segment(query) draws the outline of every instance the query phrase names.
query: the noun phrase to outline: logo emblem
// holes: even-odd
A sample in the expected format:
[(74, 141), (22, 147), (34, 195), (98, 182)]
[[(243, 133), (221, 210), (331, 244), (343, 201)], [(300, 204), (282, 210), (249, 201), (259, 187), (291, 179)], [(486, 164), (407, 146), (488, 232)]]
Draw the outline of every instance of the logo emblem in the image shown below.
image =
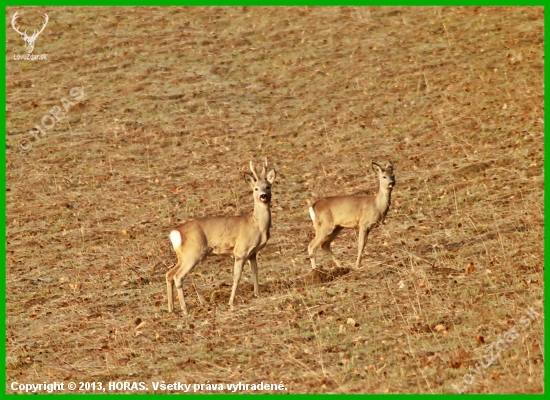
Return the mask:
[(38, 37), (44, 30), (48, 22), (49, 18), (47, 14), (45, 14), (44, 19), (44, 23), (42, 27), (37, 33), (36, 29), (33, 34), (30, 36), (27, 35), (27, 31), (21, 32), (16, 22), (18, 17), (18, 11), (13, 15), (11, 23), (14, 30), (24, 39), (26, 48), (28, 54), (32, 53), (34, 48), (35, 42)]

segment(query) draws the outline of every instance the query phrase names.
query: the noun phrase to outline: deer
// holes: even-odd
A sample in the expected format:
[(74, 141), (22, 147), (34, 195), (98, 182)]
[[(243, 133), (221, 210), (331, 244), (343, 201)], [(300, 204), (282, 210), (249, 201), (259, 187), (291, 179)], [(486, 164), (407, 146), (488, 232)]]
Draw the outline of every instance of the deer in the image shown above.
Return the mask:
[(18, 26), (16, 23), (18, 16), (18, 11), (13, 15), (11, 23), (14, 30), (22, 37), (26, 44), (26, 49), (28, 54), (32, 53), (34, 48), (35, 42), (38, 37), (44, 30), (49, 20), (49, 18), (47, 14), (44, 15), (44, 22), (42, 28), (38, 31), (35, 30), (31, 36), (28, 36), (26, 30), (23, 32), (20, 31)]
[(179, 298), (179, 302), (184, 314), (189, 315), (184, 298), (182, 286), (184, 280), (193, 269), (197, 265), (208, 256), (217, 255), (234, 255), (234, 263), (233, 284), (229, 304), (232, 311), (238, 284), (240, 280), (244, 264), (248, 262), (251, 267), (255, 296), (259, 297), (257, 256), (258, 252), (265, 247), (270, 236), (271, 216), (270, 206), (271, 198), (271, 190), (277, 172), (273, 169), (267, 173), (268, 163), (266, 156), (262, 171), (258, 173), (252, 161), (250, 161), (250, 169), (252, 174), (245, 172), (244, 176), (245, 180), (250, 186), (253, 192), (254, 208), (252, 212), (246, 215), (230, 217), (207, 217), (190, 220), (175, 228), (170, 232), (169, 237), (173, 248), (177, 256), (177, 263), (166, 275), (168, 302), (168, 312), (174, 312), (173, 284), (175, 284)]
[(330, 255), (338, 267), (343, 267), (330, 248), (331, 243), (344, 228), (359, 228), (358, 247), (358, 254), (355, 267), (360, 268), (362, 256), (368, 235), (373, 228), (382, 224), (389, 210), (391, 201), (391, 194), (396, 181), (393, 172), (393, 165), (390, 160), (384, 168), (372, 161), (372, 167), (379, 179), (379, 192), (374, 196), (338, 196), (322, 198), (313, 204), (309, 209), (309, 213), (314, 225), (316, 235), (309, 245), (308, 252), (313, 270), (317, 268), (314, 255), (319, 246), (326, 253)]

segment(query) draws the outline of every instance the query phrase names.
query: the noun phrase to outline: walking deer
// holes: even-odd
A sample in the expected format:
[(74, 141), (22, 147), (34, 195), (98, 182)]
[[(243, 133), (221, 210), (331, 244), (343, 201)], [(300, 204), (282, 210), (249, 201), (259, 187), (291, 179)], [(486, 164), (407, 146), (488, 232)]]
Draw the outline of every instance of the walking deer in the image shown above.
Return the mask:
[(168, 298), (168, 311), (172, 313), (174, 308), (173, 289), (173, 283), (175, 283), (181, 307), (185, 315), (189, 314), (184, 299), (182, 285), (185, 278), (197, 264), (210, 255), (233, 255), (235, 259), (233, 284), (229, 304), (232, 310), (237, 287), (241, 276), (244, 263), (248, 261), (251, 267), (255, 296), (259, 295), (257, 271), (257, 254), (266, 244), (269, 238), (271, 221), (270, 203), (271, 199), (271, 188), (275, 180), (276, 174), (274, 168), (267, 173), (268, 164), (266, 158), (260, 175), (251, 160), (250, 165), (251, 174), (245, 172), (245, 179), (250, 185), (253, 191), (254, 209), (251, 214), (234, 217), (212, 217), (200, 218), (188, 221), (170, 232), (170, 239), (178, 260), (176, 265), (166, 275)]
[(310, 216), (314, 224), (316, 235), (308, 247), (309, 255), (313, 269), (317, 268), (314, 255), (319, 245), (324, 252), (330, 254), (337, 265), (341, 268), (341, 264), (336, 258), (330, 247), (331, 243), (344, 228), (359, 228), (358, 249), (356, 268), (360, 267), (363, 251), (368, 235), (372, 229), (383, 222), (390, 206), (391, 193), (395, 183), (392, 163), (388, 162), (385, 169), (373, 162), (371, 167), (378, 175), (380, 184), (377, 196), (345, 196), (327, 197), (319, 200), (309, 208)]

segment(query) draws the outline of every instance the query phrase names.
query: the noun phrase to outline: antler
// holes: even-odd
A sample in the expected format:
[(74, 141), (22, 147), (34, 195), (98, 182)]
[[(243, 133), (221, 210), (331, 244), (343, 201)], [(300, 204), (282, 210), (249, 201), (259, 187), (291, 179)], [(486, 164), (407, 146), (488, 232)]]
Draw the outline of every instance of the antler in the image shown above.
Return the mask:
[(33, 36), (31, 37), (35, 38), (39, 36), (42, 33), (46, 26), (49, 20), (49, 18), (47, 14), (45, 12), (44, 20), (45, 18), (45, 21), (40, 31), (33, 33)]
[(265, 159), (262, 170), (261, 177), (264, 178), (265, 178), (268, 166), (268, 161), (266, 156)]
[(250, 167), (251, 171), (254, 176), (254, 178), (257, 180), (255, 181), (259, 181), (259, 179), (258, 174), (254, 165), (252, 161), (250, 161)]
[(21, 32), (18, 27), (16, 23), (18, 16), (18, 11), (16, 11), (12, 18), (12, 19), (11, 23), (14, 30), (19, 34), (25, 38), (25, 40), (30, 39), (35, 39), (42, 33), (46, 26), (49, 20), (49, 16), (45, 13), (44, 19), (45, 19), (44, 23), (42, 27), (37, 33), (36, 29), (31, 37), (30, 37), (26, 34), (27, 30), (24, 31), (26, 32)]
[(26, 30), (23, 34), (18, 28), (20, 28), (16, 25), (16, 21), (18, 17), (18, 11), (16, 11), (12, 18), (12, 19), (11, 23), (13, 28), (16, 32), (22, 36), (27, 37), (26, 32)]

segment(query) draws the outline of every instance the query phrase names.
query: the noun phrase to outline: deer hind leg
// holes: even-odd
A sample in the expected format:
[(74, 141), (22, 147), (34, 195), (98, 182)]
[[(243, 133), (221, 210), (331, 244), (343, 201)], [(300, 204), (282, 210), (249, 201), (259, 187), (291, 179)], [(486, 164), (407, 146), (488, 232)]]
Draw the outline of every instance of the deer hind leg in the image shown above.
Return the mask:
[(330, 246), (332, 242), (342, 230), (344, 228), (340, 227), (336, 227), (333, 231), (324, 241), (321, 245), (321, 249), (326, 253), (328, 253), (339, 268), (343, 267), (332, 251)]
[(316, 264), (314, 254), (323, 239), (322, 237), (321, 237), (317, 234), (316, 236), (309, 245), (308, 248), (308, 254), (310, 258), (312, 269), (316, 269)]
[(254, 293), (257, 298), (259, 295), (258, 275), (257, 258), (256, 254), (252, 254), (254, 255), (251, 255), (248, 261), (251, 267), (254, 287)]
[(169, 270), (166, 276), (167, 291), (168, 307), (168, 312), (173, 312), (174, 308), (173, 288), (174, 282), (174, 277), (177, 272), (182, 264), (182, 260), (177, 252), (178, 261), (176, 264), (176, 266)]
[(316, 235), (308, 247), (308, 253), (311, 261), (312, 269), (316, 269), (316, 264), (314, 255), (319, 246), (323, 244), (329, 237), (334, 230), (334, 227), (330, 228), (326, 228), (322, 226), (315, 226), (316, 231)]
[(174, 275), (173, 279), (177, 290), (180, 305), (185, 315), (188, 315), (188, 312), (184, 298), (183, 290), (182, 286), (185, 278), (193, 269), (204, 257), (206, 255), (203, 253), (190, 255), (186, 253), (186, 257), (181, 266)]
[(229, 302), (229, 305), (232, 311), (234, 309), (233, 305), (235, 296), (236, 294), (237, 287), (241, 277), (242, 273), (243, 266), (246, 260), (246, 258), (245, 257), (241, 257), (235, 256), (234, 275), (234, 280), (231, 295)]

